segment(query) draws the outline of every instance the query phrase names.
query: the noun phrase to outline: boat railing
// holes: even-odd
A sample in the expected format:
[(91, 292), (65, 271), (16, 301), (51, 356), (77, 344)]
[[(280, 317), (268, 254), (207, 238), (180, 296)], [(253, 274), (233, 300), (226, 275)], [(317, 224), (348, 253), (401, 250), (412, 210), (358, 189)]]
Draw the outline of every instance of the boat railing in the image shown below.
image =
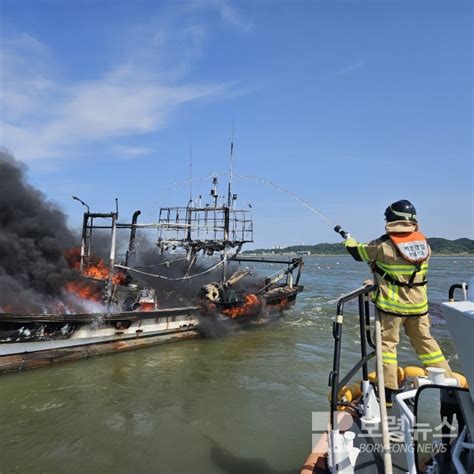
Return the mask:
[[(372, 338), (370, 323), (370, 307), (369, 300), (370, 294), (377, 288), (373, 285), (366, 285), (342, 296), (338, 299), (336, 316), (333, 325), (334, 348), (333, 361), (333, 366), (329, 376), (329, 386), (331, 389), (331, 396), (330, 400), (331, 410), (331, 427), (337, 426), (335, 418), (338, 407), (347, 405), (347, 402), (338, 400), (338, 395), (340, 391), (355, 375), (358, 371), (362, 370), (362, 381), (368, 381), (368, 361), (375, 357), (375, 344)], [(356, 299), (358, 300), (358, 309), (360, 340), (360, 357), (353, 367), (349, 370), (347, 374), (341, 377), (340, 370), (340, 365), (342, 341), (344, 313), (344, 307), (346, 303)], [(370, 353), (368, 347), (373, 349)]]
[(455, 301), (454, 296), (455, 290), (460, 289), (463, 291), (464, 300), (468, 299), (467, 298), (467, 293), (469, 286), (467, 283), (462, 283), (460, 284), (454, 284), (449, 288), (448, 295), (449, 302), (453, 302)]

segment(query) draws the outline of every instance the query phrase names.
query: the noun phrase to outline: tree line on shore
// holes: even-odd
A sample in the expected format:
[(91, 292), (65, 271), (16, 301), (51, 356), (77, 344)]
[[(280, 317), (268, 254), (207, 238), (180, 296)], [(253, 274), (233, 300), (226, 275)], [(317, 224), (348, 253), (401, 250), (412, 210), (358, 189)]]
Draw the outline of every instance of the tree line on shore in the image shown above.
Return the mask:
[[(275, 249), (258, 249), (246, 251), (245, 253), (259, 254), (268, 253), (278, 254), (299, 253), (321, 255), (340, 255), (346, 253), (343, 243), (322, 243), (313, 245), (298, 245)], [(434, 255), (474, 255), (474, 240), (467, 238), (461, 238), (453, 240), (442, 238), (428, 238), (428, 241)]]

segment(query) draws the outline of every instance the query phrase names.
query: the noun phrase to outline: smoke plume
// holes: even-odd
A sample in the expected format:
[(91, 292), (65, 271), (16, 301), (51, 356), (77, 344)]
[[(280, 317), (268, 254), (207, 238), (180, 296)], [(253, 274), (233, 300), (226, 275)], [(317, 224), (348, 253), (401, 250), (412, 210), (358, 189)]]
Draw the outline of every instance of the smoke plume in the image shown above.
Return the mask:
[[(0, 313), (41, 313), (96, 312), (122, 310), (121, 303), (117, 300), (116, 308), (106, 308), (102, 305), (103, 287), (108, 278), (108, 253), (110, 249), (110, 236), (95, 232), (92, 247), (93, 256), (83, 276), (79, 271), (80, 251), (77, 246), (80, 240), (79, 235), (67, 227), (66, 215), (40, 191), (27, 182), (25, 174), (26, 168), (10, 154), (0, 149)], [(118, 285), (122, 285), (122, 294), (130, 283), (135, 282), (141, 287), (155, 288), (160, 307), (195, 305), (201, 287), (209, 282), (222, 280), (222, 267), (206, 271), (220, 261), (219, 256), (196, 263), (190, 268), (184, 253), (160, 254), (151, 235), (144, 235), (145, 229), (137, 233), (137, 252), (132, 266), (140, 271), (130, 271)], [(246, 277), (245, 288), (257, 287), (257, 279)], [(128, 235), (118, 235), (118, 246), (124, 248)], [(238, 264), (229, 264), (228, 276), (238, 269)], [(240, 291), (245, 282), (241, 281), (234, 289)], [(159, 278), (143, 274), (143, 272), (161, 276)], [(183, 279), (184, 274), (193, 277)]]
[(69, 268), (62, 252), (78, 243), (78, 239), (66, 224), (66, 216), (60, 209), (26, 181), (24, 166), (8, 153), (0, 150), (0, 312), (44, 311), (54, 299), (60, 295), (66, 282), (78, 278), (78, 272)]

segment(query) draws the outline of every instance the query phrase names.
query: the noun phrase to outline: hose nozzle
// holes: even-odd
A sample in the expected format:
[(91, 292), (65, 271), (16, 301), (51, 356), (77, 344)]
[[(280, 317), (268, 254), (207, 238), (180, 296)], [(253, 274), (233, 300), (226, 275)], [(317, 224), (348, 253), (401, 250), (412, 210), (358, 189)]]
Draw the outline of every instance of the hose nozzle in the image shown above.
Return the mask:
[(334, 228), (334, 231), (342, 236), (343, 239), (347, 239), (351, 236), (350, 235), (348, 232), (344, 231), (340, 225), (336, 225)]

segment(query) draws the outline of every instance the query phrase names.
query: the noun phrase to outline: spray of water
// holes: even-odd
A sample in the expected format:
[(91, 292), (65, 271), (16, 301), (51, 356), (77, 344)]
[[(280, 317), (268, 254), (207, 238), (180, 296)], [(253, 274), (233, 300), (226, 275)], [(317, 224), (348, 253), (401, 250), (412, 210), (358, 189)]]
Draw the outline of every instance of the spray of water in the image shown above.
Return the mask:
[(159, 206), (159, 202), (169, 206), (169, 196), (173, 193), (186, 187), (189, 187), (193, 184), (200, 184), (209, 182), (212, 178), (225, 175), (222, 173), (212, 173), (205, 176), (198, 177), (194, 177), (185, 181), (172, 183), (169, 187), (162, 190), (158, 193), (157, 201), (154, 205), (157, 209)]
[(234, 176), (242, 180), (259, 184), (261, 184), (274, 189), (289, 196), (293, 200), (297, 201), (324, 220), (324, 221), (333, 228), (335, 224), (331, 220), (312, 205), (300, 196), (282, 187), (271, 181), (261, 178), (253, 176), (247, 176), (234, 174)]
[[(320, 211), (302, 197), (287, 189), (269, 180), (254, 176), (241, 175), (234, 172), (233, 175), (236, 178), (246, 182), (262, 185), (272, 188), (288, 196), (293, 200), (299, 202), (304, 207), (308, 209), (322, 219), (332, 228), (336, 225), (332, 221)], [(192, 179), (184, 181), (180, 183), (174, 183), (169, 187), (163, 190), (159, 194), (159, 201), (164, 202), (167, 198), (169, 194), (183, 188), (188, 186), (193, 183), (204, 183), (215, 177), (225, 176), (225, 173), (213, 173), (206, 176), (200, 177), (193, 177)]]

